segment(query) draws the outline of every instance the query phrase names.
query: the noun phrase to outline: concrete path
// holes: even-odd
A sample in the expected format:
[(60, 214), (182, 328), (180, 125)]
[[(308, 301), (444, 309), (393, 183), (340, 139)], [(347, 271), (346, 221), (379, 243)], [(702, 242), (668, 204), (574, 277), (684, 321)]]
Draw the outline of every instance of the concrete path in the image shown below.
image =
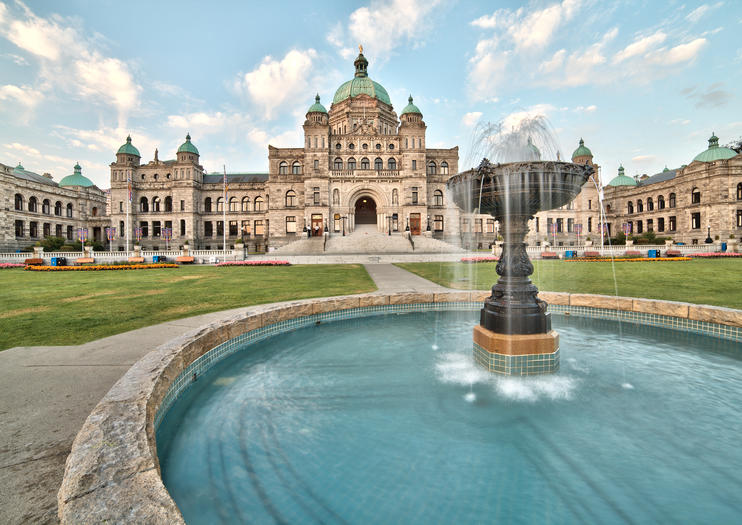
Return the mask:
[[(0, 524), (57, 523), (57, 493), (63, 477), (65, 462), (75, 436), (96, 404), (133, 363), (153, 349), (176, 336), (223, 317), (251, 310), (247, 307), (177, 320), (120, 334), (77, 346), (45, 347), (17, 347), (0, 352)], [(438, 291), (446, 289), (390, 264), (373, 264), (364, 266), (381, 292), (400, 291)]]

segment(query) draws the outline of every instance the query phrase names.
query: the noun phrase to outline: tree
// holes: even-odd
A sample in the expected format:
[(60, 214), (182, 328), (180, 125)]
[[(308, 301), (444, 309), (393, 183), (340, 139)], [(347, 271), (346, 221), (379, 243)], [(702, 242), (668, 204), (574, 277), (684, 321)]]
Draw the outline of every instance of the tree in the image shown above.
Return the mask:
[(727, 144), (724, 146), (733, 150), (738, 154), (742, 153), (742, 137), (740, 137), (735, 140), (733, 140)]

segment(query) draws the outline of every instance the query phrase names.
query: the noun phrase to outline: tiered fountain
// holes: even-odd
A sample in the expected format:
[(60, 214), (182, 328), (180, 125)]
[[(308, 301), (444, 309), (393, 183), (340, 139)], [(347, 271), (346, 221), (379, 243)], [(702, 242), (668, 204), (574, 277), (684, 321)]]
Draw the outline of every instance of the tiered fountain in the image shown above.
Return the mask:
[(555, 161), (541, 161), (539, 150), (532, 144), (530, 136), (511, 132), (507, 140), (522, 157), (534, 160), (493, 164), (485, 157), (477, 168), (452, 177), (447, 184), (454, 202), (465, 211), (478, 209), (480, 213), (489, 213), (499, 222), (504, 240), (502, 254), (496, 268), (499, 278), (481, 311), (480, 322), (474, 329), (474, 356), (476, 361), (490, 371), (510, 375), (529, 375), (555, 372), (559, 367), (559, 340), (557, 332), (551, 329), (551, 322), (546, 303), (537, 297), (538, 289), (528, 278), (534, 271), (523, 240), (528, 231), (528, 222), (537, 212), (558, 208), (572, 201), (593, 172), (592, 166)]

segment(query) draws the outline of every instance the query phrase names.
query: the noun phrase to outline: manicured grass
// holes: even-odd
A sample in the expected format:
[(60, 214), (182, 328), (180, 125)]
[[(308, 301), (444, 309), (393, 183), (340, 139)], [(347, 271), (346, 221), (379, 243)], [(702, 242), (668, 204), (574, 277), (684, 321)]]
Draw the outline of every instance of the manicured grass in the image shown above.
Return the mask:
[[(742, 259), (708, 260), (696, 260), (681, 262), (622, 262), (613, 264), (608, 262), (574, 262), (550, 260), (534, 260), (534, 273), (531, 278), (540, 290), (549, 291), (587, 293), (651, 298), (714, 305), (742, 309)], [(490, 288), (498, 279), (495, 269), (496, 263), (465, 264), (461, 263), (407, 263), (397, 265), (445, 287), (485, 290)]]
[(258, 304), (324, 296), (342, 295), (375, 291), (376, 287), (362, 265), (303, 265), (286, 267), (238, 267), (184, 266), (177, 269), (159, 269), (119, 272), (30, 272), (20, 269), (0, 270), (0, 350), (16, 346), (78, 344), (111, 335), (171, 320), (217, 311)]

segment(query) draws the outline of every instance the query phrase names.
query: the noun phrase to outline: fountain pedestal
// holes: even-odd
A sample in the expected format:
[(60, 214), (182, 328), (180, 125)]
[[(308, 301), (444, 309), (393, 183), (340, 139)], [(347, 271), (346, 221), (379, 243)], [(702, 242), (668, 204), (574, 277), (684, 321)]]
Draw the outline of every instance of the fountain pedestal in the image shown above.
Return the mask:
[(497, 333), (478, 325), (474, 329), (474, 358), (477, 363), (491, 372), (509, 375), (535, 375), (555, 372), (559, 367), (559, 336), (555, 329), (543, 334), (505, 334)]

